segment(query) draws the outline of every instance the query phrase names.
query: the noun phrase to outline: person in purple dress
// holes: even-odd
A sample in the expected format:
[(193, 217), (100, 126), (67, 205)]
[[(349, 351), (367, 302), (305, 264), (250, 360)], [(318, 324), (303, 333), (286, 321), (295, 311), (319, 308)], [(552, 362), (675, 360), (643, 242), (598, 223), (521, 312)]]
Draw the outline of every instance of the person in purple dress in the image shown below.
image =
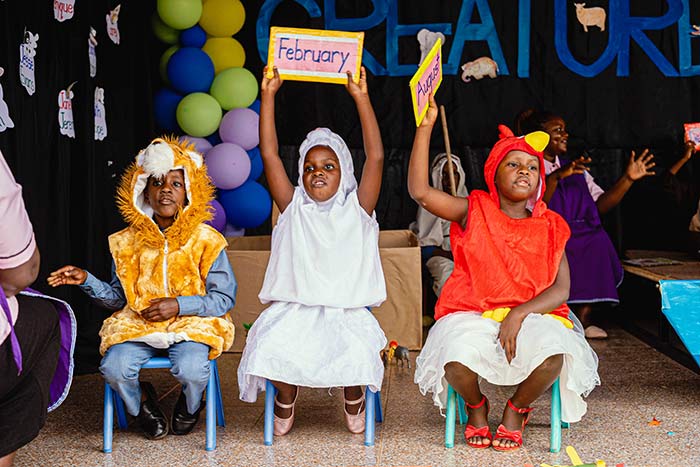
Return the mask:
[(604, 302), (619, 303), (617, 288), (623, 279), (623, 270), (616, 251), (600, 220), (600, 214), (605, 214), (619, 203), (635, 181), (654, 173), (651, 169), (655, 166), (654, 157), (647, 148), (638, 156), (632, 151), (625, 172), (607, 192), (597, 185), (587, 170), (592, 159), (583, 156), (570, 160), (562, 158), (567, 153), (568, 135), (565, 122), (562, 117), (543, 111), (526, 110), (517, 117), (516, 126), (520, 135), (539, 130), (547, 132), (550, 136), (550, 141), (544, 152), (546, 180), (546, 189), (544, 199), (550, 209), (560, 214), (569, 224), (572, 234), (566, 246), (566, 252), (570, 267), (571, 287), (568, 303), (578, 316), (585, 329), (585, 335), (589, 338), (607, 338), (607, 332), (592, 323), (593, 304)]
[(67, 396), (72, 378), (76, 323), (72, 310), (67, 303), (28, 288), (36, 279), (39, 272), (40, 256), (31, 222), (25, 209), (21, 187), (15, 180), (3, 156), (0, 151), (0, 467), (11, 467), (18, 449), (26, 445), (36, 437), (46, 421), (47, 413), (58, 407)]

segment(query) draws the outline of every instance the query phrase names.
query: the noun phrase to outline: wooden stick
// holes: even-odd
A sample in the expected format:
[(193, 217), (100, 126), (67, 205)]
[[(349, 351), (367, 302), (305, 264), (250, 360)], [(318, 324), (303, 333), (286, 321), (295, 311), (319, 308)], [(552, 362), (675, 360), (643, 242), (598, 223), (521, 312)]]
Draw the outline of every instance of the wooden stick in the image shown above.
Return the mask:
[(451, 192), (452, 196), (457, 196), (456, 190), (456, 186), (454, 176), (454, 167), (452, 159), (448, 130), (446, 118), (446, 114), (444, 105), (440, 105), (440, 112), (444, 139), (447, 156), (447, 160)]

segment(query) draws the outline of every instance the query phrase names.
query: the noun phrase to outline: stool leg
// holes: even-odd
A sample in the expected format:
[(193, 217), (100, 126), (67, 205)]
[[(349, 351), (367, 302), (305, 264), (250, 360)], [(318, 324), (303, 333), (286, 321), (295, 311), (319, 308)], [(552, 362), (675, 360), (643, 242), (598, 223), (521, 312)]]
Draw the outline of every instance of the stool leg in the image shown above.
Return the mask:
[(446, 413), (445, 442), (445, 448), (453, 448), (454, 446), (456, 407), (456, 398), (454, 389), (448, 384), (448, 389)]
[(103, 453), (112, 453), (113, 421), (114, 411), (112, 389), (106, 382), (105, 384), (103, 412)]
[(222, 393), (217, 363), (216, 360), (212, 360), (212, 369), (214, 372), (216, 386), (215, 390), (216, 394), (216, 400), (217, 422), (218, 426), (225, 427), (225, 420), (224, 415)]
[(558, 377), (552, 385), (551, 406), (551, 419), (550, 452), (555, 453), (559, 453), (561, 446), (561, 428), (562, 424), (561, 419), (561, 404), (559, 379)]
[(365, 400), (366, 405), (365, 412), (365, 440), (364, 442), (365, 446), (374, 446), (375, 430), (375, 411), (376, 401), (375, 394), (367, 385)]
[(374, 395), (374, 396), (376, 400), (376, 415), (375, 420), (378, 424), (383, 422), (383, 416), (381, 398), (381, 391), (377, 391)]
[(468, 419), (467, 414), (465, 408), (465, 404), (463, 399), (460, 394), (456, 394), (457, 400), (457, 406), (459, 417), (459, 419), (460, 425), (465, 424), (466, 424)]
[(216, 385), (214, 368), (210, 366), (210, 371), (209, 378), (206, 390), (206, 451), (212, 451), (216, 449), (216, 400), (215, 387)]
[(264, 417), (264, 444), (269, 447), (273, 444), (274, 414), (274, 400), (276, 392), (276, 388), (268, 379), (266, 382), (265, 406)]
[(128, 426), (126, 418), (126, 414), (123, 401), (117, 392), (113, 390), (111, 390), (113, 398), (115, 410), (117, 415), (117, 425), (120, 430), (126, 430)]

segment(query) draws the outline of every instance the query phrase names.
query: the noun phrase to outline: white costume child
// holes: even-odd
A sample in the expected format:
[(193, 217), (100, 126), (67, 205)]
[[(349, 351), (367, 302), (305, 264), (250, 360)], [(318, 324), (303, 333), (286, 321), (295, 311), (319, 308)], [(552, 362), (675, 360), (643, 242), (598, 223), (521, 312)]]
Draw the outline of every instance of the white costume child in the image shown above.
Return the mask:
[[(384, 369), (379, 353), (388, 343), (378, 323), (367, 307), (376, 307), (386, 299), (386, 288), (378, 250), (379, 227), (374, 216), (370, 217), (359, 204), (352, 159), (345, 142), (336, 134), (325, 128), (319, 128), (309, 133), (300, 148), (299, 180), (291, 202), (280, 216), (272, 235), (272, 250), (260, 296), (261, 303), (272, 303), (256, 320), (250, 330), (238, 370), (240, 400), (254, 403), (258, 393), (265, 389), (265, 379), (306, 387), (345, 387), (369, 385), (374, 392), (381, 387)], [(337, 193), (323, 204), (312, 200), (304, 189), (302, 178), (305, 157), (310, 148), (324, 145), (334, 151), (341, 164), (341, 179)]]
[[(446, 251), (451, 251), (449, 234), (451, 223), (436, 216), (419, 206), (416, 219), (409, 227), (417, 236), (421, 247), (436, 247)], [(448, 258), (436, 255), (428, 258), (425, 264), (433, 279), (433, 290), (438, 297), (445, 282), (452, 272), (454, 267), (454, 261)], [(443, 183), (443, 170), (447, 160), (446, 154), (442, 153), (437, 156), (433, 162), (431, 172), (431, 180), (433, 188), (442, 189)], [(459, 178), (456, 189), (456, 196), (465, 198), (469, 195), (465, 183), (466, 176), (458, 157), (452, 155), (452, 161), (459, 174)]]

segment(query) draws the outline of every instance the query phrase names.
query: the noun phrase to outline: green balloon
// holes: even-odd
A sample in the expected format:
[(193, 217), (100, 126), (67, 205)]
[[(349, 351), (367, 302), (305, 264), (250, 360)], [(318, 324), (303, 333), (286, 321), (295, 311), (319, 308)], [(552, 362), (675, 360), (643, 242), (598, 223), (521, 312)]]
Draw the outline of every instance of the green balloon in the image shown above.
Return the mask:
[(151, 23), (153, 31), (156, 37), (161, 41), (167, 44), (177, 44), (179, 39), (179, 31), (165, 24), (155, 12), (154, 13), (151, 18)]
[(233, 67), (220, 72), (214, 79), (210, 89), (210, 93), (219, 103), (224, 110), (229, 110), (233, 108), (244, 108), (250, 106), (256, 99), (258, 92), (258, 83), (256, 78), (251, 72), (244, 68), (240, 67)]
[(175, 52), (179, 50), (179, 46), (175, 45), (166, 50), (162, 55), (160, 59), (159, 65), (159, 69), (160, 75), (164, 83), (170, 84), (167, 73), (167, 65), (170, 58)]
[(157, 10), (160, 17), (165, 24), (177, 30), (183, 30), (191, 27), (198, 23), (202, 13), (202, 0), (157, 0)]
[(182, 99), (178, 105), (176, 112), (177, 121), (182, 130), (189, 135), (197, 137), (205, 137), (210, 135), (218, 129), (222, 116), (222, 109), (218, 102), (211, 95), (204, 93), (199, 92), (189, 94)]

